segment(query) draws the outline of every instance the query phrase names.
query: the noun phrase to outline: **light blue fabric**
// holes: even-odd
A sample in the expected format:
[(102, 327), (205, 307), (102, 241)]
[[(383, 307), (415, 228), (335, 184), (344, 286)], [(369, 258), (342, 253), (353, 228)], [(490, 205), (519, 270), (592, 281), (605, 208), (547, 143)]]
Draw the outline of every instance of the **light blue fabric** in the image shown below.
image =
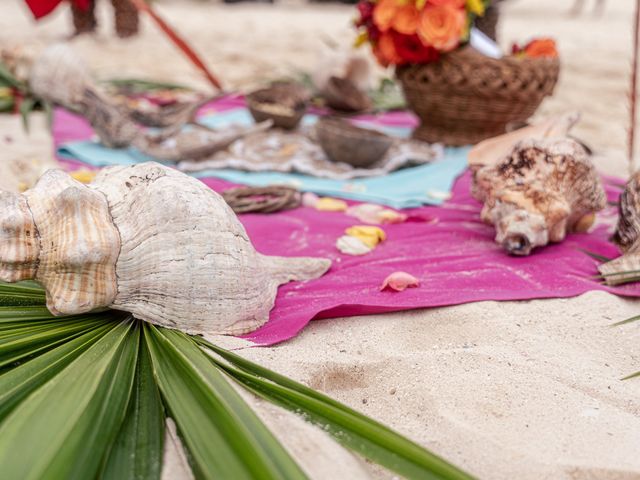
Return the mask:
[[(280, 184), (292, 185), (301, 190), (328, 196), (387, 205), (397, 209), (418, 207), (424, 204), (439, 205), (448, 197), (455, 180), (465, 169), (468, 148), (447, 148), (443, 159), (433, 163), (399, 170), (380, 177), (357, 179), (344, 181), (320, 178), (294, 173), (260, 172), (248, 172), (226, 169), (210, 170), (194, 173), (195, 178), (214, 177), (236, 183), (257, 186)], [(93, 166), (129, 165), (156, 159), (147, 156), (134, 149), (109, 149), (94, 141), (67, 142), (59, 147), (57, 152), (60, 157), (80, 161)], [(206, 116), (200, 119), (202, 123), (215, 128), (223, 127), (232, 123), (248, 125), (254, 122), (246, 109), (236, 109), (225, 112)], [(369, 124), (368, 126), (380, 129), (396, 136), (408, 136), (410, 129)], [(314, 115), (306, 115), (302, 122), (312, 125), (318, 118)]]

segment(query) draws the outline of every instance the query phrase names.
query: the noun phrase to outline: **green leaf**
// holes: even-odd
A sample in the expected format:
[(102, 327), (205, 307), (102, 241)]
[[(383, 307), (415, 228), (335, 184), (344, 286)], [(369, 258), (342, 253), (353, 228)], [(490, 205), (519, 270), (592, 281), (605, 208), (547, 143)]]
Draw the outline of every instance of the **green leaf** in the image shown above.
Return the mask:
[(100, 478), (104, 480), (152, 480), (160, 478), (162, 465), (165, 422), (165, 417), (160, 395), (156, 386), (151, 367), (148, 348), (143, 336), (139, 352), (134, 387), (125, 419), (107, 459)]
[(321, 426), (341, 444), (357, 452), (366, 458), (408, 478), (423, 479), (468, 479), (472, 477), (439, 457), (372, 419), (328, 397), (305, 386), (214, 345), (203, 339), (197, 337), (196, 341), (228, 361), (232, 366), (211, 356), (211, 361), (223, 369), (232, 377), (263, 398), (290, 410), (303, 415), (305, 419)]
[(45, 306), (37, 305), (31, 305), (29, 306), (23, 306), (19, 307), (13, 306), (0, 306), (0, 323), (9, 323), (19, 321), (55, 319), (58, 320), (65, 317), (54, 317)]
[(44, 305), (46, 300), (45, 295), (45, 291), (34, 282), (22, 282), (13, 284), (9, 283), (0, 282), (0, 306), (15, 306), (19, 307), (28, 306)]
[(621, 379), (624, 380), (628, 380), (633, 378), (640, 377), (640, 371), (633, 374), (627, 376)]
[(0, 426), (0, 469), (4, 478), (17, 479), (31, 479), (94, 478), (124, 419), (134, 379), (139, 338), (139, 327), (137, 322), (120, 322), (59, 373), (26, 398), (8, 415)]
[(107, 84), (126, 90), (131, 91), (132, 93), (153, 91), (154, 90), (186, 90), (191, 91), (192, 89), (186, 86), (180, 84), (146, 79), (125, 78), (123, 79), (111, 79), (106, 81)]
[(286, 478), (300, 479), (305, 477), (303, 472), (228, 382), (224, 374), (212, 366), (209, 359), (193, 340), (181, 333), (146, 324), (144, 330), (151, 355), (154, 373), (166, 405), (177, 425), (181, 436), (190, 453), (193, 470), (198, 478), (261, 479)]
[(582, 248), (578, 248), (578, 250), (595, 259), (596, 260), (603, 262), (607, 262), (613, 259), (611, 258), (610, 258)]
[(18, 88), (22, 90), (26, 88), (25, 84), (17, 79), (1, 61), (0, 63), (0, 79), (6, 84), (13, 87)]
[(619, 326), (630, 323), (640, 320), (640, 315), (637, 315), (622, 321), (617, 322), (611, 325), (611, 327)]
[(25, 97), (20, 104), (19, 112), (21, 116), (24, 130), (28, 133), (29, 131), (29, 117), (30, 113), (34, 110), (37, 103), (36, 99), (32, 97)]
[(13, 112), (15, 103), (15, 101), (14, 97), (3, 97), (1, 98), (0, 99), (0, 112)]
[(0, 368), (28, 356), (47, 350), (72, 339), (81, 334), (93, 329), (97, 326), (104, 323), (104, 319), (98, 316), (88, 316), (86, 317), (53, 324), (46, 323), (42, 325), (22, 327), (10, 330), (0, 331)]
[(0, 376), (0, 421), (21, 401), (30, 393), (54, 377), (110, 330), (115, 327), (116, 323), (105, 324), (87, 332), (80, 336), (8, 371)]

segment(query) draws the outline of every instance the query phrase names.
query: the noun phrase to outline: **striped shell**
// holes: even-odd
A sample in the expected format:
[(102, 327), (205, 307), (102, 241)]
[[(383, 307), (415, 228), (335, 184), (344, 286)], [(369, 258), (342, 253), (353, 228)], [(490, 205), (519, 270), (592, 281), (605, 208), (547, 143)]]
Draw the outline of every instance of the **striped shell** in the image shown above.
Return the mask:
[(44, 174), (34, 188), (22, 194), (0, 193), (0, 279), (11, 282), (34, 278), (46, 288), (47, 306), (53, 314), (76, 314), (102, 307), (109, 307), (131, 312), (140, 319), (192, 333), (217, 333), (240, 334), (256, 329), (267, 321), (280, 284), (293, 280), (308, 280), (322, 275), (330, 266), (330, 260), (310, 258), (290, 258), (266, 256), (256, 252), (240, 222), (221, 197), (197, 180), (156, 163), (151, 162), (130, 167), (115, 167), (103, 170), (89, 186), (79, 183), (62, 171), (51, 170)]

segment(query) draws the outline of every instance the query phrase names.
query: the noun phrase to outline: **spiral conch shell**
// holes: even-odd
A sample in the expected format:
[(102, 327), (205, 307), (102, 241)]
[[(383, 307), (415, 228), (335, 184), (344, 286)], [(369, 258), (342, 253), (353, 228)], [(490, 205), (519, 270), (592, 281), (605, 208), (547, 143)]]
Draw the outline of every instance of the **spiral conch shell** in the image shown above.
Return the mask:
[(636, 172), (629, 180), (620, 198), (619, 207), (619, 217), (617, 227), (612, 239), (623, 253), (623, 255), (599, 266), (599, 270), (607, 284), (614, 285), (625, 283), (634, 280), (639, 277), (640, 265), (640, 172)]
[(33, 278), (46, 288), (47, 308), (54, 314), (78, 314), (102, 307), (108, 307), (133, 313), (137, 318), (190, 333), (214, 333), (241, 334), (255, 329), (267, 321), (276, 296), (278, 286), (292, 280), (307, 280), (321, 276), (330, 266), (330, 260), (311, 258), (290, 258), (266, 256), (256, 252), (240, 222), (221, 197), (197, 180), (156, 163), (151, 162), (129, 167), (114, 167), (103, 170), (91, 185), (83, 185), (61, 170), (48, 170), (34, 187), (23, 194), (0, 192), (0, 279), (11, 282)]
[(534, 247), (562, 241), (568, 232), (587, 230), (593, 222), (595, 213), (606, 206), (606, 196), (596, 171), (583, 147), (574, 140), (568, 138), (524, 139), (514, 147), (510, 154), (495, 164), (482, 167), (474, 173), (473, 195), (484, 203), (481, 216), (484, 221), (496, 227), (496, 241), (510, 253), (516, 255), (528, 255)]

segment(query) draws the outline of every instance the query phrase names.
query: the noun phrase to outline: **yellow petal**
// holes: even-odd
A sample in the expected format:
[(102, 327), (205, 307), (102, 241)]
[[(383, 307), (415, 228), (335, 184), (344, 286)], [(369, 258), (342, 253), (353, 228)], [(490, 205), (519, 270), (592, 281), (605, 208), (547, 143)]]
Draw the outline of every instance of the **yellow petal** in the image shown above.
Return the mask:
[(483, 0), (467, 0), (467, 7), (469, 11), (477, 15), (481, 16), (483, 15), (485, 10), (485, 6)]
[(334, 211), (338, 212), (345, 211), (348, 207), (347, 203), (342, 200), (332, 198), (328, 197), (324, 197), (317, 200), (315, 208), (320, 211)]
[(96, 172), (91, 170), (85, 169), (81, 169), (75, 171), (70, 174), (72, 178), (82, 183), (91, 183), (94, 179), (96, 175)]
[(373, 226), (354, 226), (346, 229), (345, 233), (350, 236), (357, 238), (369, 247), (373, 248), (386, 239), (386, 234), (381, 228)]

